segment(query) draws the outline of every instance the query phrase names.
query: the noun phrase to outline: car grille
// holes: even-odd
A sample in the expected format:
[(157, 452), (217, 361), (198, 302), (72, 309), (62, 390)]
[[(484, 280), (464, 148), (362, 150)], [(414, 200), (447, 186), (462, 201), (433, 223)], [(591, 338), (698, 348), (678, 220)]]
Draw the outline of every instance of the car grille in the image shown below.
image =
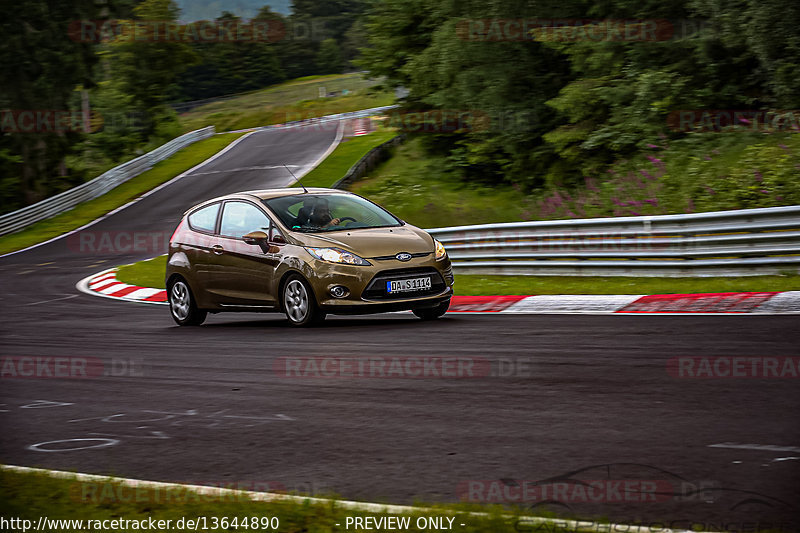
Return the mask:
[[(437, 294), (442, 292), (446, 287), (445, 283), (440, 273), (435, 268), (410, 268), (408, 269), (399, 269), (382, 271), (373, 278), (362, 293), (362, 298), (369, 300), (392, 300), (412, 298)], [(387, 292), (386, 282), (392, 280), (400, 280), (421, 277), (431, 276), (431, 288), (425, 290), (405, 292), (391, 294)]]
[[(380, 261), (393, 260), (397, 260), (396, 257), (397, 253), (392, 255), (372, 257), (368, 258)], [(411, 258), (418, 258), (425, 257), (431, 254), (431, 252), (422, 252), (418, 253), (414, 253), (410, 254)]]

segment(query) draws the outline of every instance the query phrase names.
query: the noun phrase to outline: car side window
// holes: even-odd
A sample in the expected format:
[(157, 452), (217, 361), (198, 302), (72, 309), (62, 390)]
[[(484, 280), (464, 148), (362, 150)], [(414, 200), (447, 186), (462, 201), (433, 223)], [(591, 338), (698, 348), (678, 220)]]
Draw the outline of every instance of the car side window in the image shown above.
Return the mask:
[(274, 223), (273, 223), (270, 230), (269, 235), (269, 241), (271, 242), (275, 241), (275, 237), (278, 236), (285, 242), (285, 238), (282, 233)]
[(206, 232), (213, 233), (215, 229), (217, 217), (220, 206), (219, 202), (200, 209), (192, 213), (187, 217), (191, 228), (195, 230)]
[(226, 237), (235, 238), (239, 238), (248, 233), (255, 231), (261, 231), (268, 232), (271, 224), (271, 222), (264, 212), (252, 204), (246, 202), (230, 201), (225, 203), (223, 210), (220, 229), (220, 235)]

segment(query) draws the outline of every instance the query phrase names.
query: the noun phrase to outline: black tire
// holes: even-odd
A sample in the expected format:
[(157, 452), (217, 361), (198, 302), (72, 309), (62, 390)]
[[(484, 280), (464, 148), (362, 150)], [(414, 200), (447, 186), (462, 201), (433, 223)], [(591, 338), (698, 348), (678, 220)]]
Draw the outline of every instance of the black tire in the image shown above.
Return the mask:
[(196, 326), (202, 324), (205, 320), (207, 316), (207, 311), (197, 308), (195, 299), (187, 282), (181, 277), (174, 279), (168, 288), (168, 300), (171, 316), (176, 323), (181, 326)]
[(449, 300), (442, 303), (435, 307), (429, 308), (414, 309), (413, 312), (416, 316), (423, 320), (433, 320), (439, 318), (445, 314), (449, 308), (450, 302)]
[(324, 320), (326, 314), (319, 309), (313, 291), (307, 282), (299, 275), (293, 274), (286, 279), (281, 292), (281, 302), (288, 321), (290, 325), (299, 327), (318, 324)]

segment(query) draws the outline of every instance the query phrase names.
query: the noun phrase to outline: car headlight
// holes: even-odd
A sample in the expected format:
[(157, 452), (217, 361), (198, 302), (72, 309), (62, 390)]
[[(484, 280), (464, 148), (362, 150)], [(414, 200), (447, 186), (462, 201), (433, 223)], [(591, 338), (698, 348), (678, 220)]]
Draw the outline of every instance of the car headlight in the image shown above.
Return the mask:
[(309, 252), (312, 256), (319, 260), (335, 263), (363, 266), (368, 266), (372, 264), (364, 259), (350, 252), (334, 248), (323, 248), (305, 247), (305, 250)]
[(444, 247), (442, 243), (436, 239), (434, 239), (435, 249), (435, 258), (436, 260), (440, 260), (444, 258), (446, 256), (446, 252)]

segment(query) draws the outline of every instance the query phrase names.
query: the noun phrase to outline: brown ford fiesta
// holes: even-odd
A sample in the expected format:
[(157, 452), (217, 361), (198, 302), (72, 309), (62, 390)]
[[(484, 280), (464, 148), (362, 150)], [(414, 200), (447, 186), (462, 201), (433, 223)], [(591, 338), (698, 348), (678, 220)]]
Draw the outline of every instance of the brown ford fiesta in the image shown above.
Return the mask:
[(172, 318), (180, 325), (197, 325), (203, 322), (208, 312), (235, 311), (284, 312), (291, 324), (300, 326), (320, 321), (328, 314), (356, 314), (409, 310), (422, 319), (437, 319), (448, 310), (454, 281), (450, 261), (442, 245), (424, 231), (400, 220), (379, 206), (357, 195), (337, 190), (310, 188), (249, 191), (209, 200), (187, 211), (170, 240), (166, 277), (166, 285)]

